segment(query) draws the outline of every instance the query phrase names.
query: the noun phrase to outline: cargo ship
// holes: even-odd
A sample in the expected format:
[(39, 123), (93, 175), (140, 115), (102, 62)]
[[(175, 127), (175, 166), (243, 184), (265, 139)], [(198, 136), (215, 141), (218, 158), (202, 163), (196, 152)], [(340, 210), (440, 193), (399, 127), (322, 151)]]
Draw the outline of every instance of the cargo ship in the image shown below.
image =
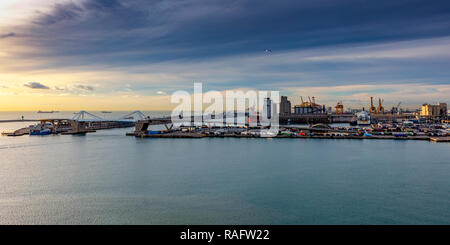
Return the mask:
[(36, 113), (56, 113), (60, 111), (44, 111), (40, 110)]

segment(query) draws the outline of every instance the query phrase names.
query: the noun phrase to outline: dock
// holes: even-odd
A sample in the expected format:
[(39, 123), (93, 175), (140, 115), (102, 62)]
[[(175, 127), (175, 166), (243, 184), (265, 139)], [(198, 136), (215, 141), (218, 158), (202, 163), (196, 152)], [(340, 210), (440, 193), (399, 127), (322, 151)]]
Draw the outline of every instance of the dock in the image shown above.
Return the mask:
[[(332, 123), (350, 123), (354, 117), (354, 113), (333, 114), (327, 113), (305, 114), (294, 114), (279, 114), (279, 121), (280, 125), (295, 124), (306, 124), (325, 123), (327, 124)], [(387, 121), (389, 122), (399, 120), (407, 120), (415, 118), (411, 115), (383, 114), (378, 114), (376, 115), (372, 115), (371, 117), (378, 121)]]
[[(330, 136), (316, 135), (312, 136), (290, 135), (278, 135), (270, 138), (279, 139), (345, 139), (368, 140), (398, 140), (402, 141), (409, 140), (419, 140), (423, 141), (444, 142), (450, 142), (450, 137), (435, 138), (431, 138), (427, 136), (410, 136), (406, 137), (384, 136)], [(230, 134), (216, 135), (196, 133), (188, 133), (177, 132), (173, 133), (151, 134), (144, 134), (137, 136), (132, 133), (127, 133), (127, 136), (134, 136), (144, 138), (267, 138), (256, 135), (242, 135)]]
[[(133, 136), (143, 138), (226, 138), (263, 138), (322, 139), (332, 139), (387, 140), (399, 140), (397, 141), (414, 140), (440, 142), (450, 142), (449, 134), (444, 132), (439, 133), (438, 131), (425, 129), (426, 132), (415, 132), (405, 127), (403, 131), (396, 127), (388, 128), (375, 128), (377, 129), (331, 127), (327, 124), (319, 123), (305, 127), (299, 127), (294, 125), (284, 126), (280, 126), (279, 131), (274, 134), (269, 134), (265, 131), (265, 127), (259, 126), (249, 127), (251, 126), (223, 126), (219, 127), (215, 126), (199, 125), (192, 124), (187, 126), (182, 126), (174, 129), (170, 119), (148, 119), (136, 121), (135, 132), (126, 133), (127, 136)], [(165, 124), (166, 130), (153, 131), (149, 130), (149, 126), (156, 124)]]
[(432, 137), (431, 136), (430, 141), (435, 142), (450, 142), (450, 137)]
[(30, 131), (29, 128), (22, 128), (20, 129), (19, 129), (13, 132), (4, 132), (3, 131), (2, 136), (10, 136), (14, 137), (15, 136), (19, 136), (28, 135)]

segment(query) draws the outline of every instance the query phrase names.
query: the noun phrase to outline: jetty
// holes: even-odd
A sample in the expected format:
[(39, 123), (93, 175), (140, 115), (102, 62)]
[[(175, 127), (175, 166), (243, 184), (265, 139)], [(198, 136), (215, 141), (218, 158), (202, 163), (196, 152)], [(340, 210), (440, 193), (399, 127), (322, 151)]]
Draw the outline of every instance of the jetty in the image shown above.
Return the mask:
[(430, 140), (434, 142), (450, 142), (450, 137), (431, 137)]
[[(145, 138), (222, 138), (226, 137), (231, 138), (269, 138), (324, 139), (357, 139), (380, 140), (415, 140), (439, 142), (450, 142), (450, 131), (439, 125), (420, 125), (407, 126), (400, 124), (382, 124), (372, 125), (364, 128), (358, 127), (332, 127), (324, 123), (318, 123), (311, 125), (302, 127), (298, 125), (280, 125), (277, 132), (267, 134), (268, 127), (258, 126), (252, 127), (248, 125), (218, 126), (207, 126), (205, 121), (201, 126), (193, 124), (173, 128), (170, 119), (148, 119), (136, 121), (135, 132), (128, 133), (125, 135)], [(164, 124), (166, 129), (157, 131), (149, 130), (149, 125)]]

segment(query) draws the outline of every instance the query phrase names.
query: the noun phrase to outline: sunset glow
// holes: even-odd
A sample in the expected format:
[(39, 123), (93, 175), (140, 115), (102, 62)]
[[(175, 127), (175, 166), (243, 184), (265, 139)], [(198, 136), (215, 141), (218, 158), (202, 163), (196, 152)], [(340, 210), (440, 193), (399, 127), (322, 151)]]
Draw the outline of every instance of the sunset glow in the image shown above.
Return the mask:
[[(371, 95), (384, 98), (387, 108), (402, 101), (404, 106), (415, 108), (425, 102), (448, 101), (450, 92), (450, 58), (450, 39), (449, 4), (443, 1), (408, 3), (401, 1), (362, 2), (346, 1), (266, 1), (263, 5), (258, 1), (160, 1), (106, 1), (80, 0), (66, 1), (8, 0), (0, 2), (0, 110), (35, 110), (39, 109), (70, 110), (136, 110), (167, 110), (174, 107), (169, 102), (170, 94), (179, 89), (190, 89), (194, 82), (202, 82), (208, 90), (223, 90), (241, 88), (276, 90), (292, 97), (315, 96), (322, 102), (333, 106), (338, 100), (349, 106), (364, 106)], [(349, 3), (358, 6), (364, 3), (364, 8), (350, 8)], [(258, 11), (252, 12), (253, 4), (258, 5)], [(272, 53), (265, 53), (264, 49), (272, 49)], [(387, 11), (395, 6), (397, 12)]]

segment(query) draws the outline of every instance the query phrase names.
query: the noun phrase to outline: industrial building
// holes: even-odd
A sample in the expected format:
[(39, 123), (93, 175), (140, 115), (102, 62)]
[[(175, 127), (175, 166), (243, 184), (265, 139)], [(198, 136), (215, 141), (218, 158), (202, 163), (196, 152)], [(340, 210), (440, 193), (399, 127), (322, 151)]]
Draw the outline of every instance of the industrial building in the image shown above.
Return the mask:
[(315, 97), (311, 97), (313, 98), (308, 97), (309, 101), (303, 101), (303, 100), (302, 96), (301, 99), (302, 103), (300, 105), (296, 105), (294, 108), (294, 113), (297, 114), (317, 114), (326, 113), (325, 105), (320, 105), (315, 103)]
[(447, 104), (445, 103), (438, 103), (437, 105), (425, 104), (423, 104), (421, 110), (420, 115), (421, 117), (432, 118), (438, 118), (436, 117), (442, 118), (446, 118), (447, 116)]

